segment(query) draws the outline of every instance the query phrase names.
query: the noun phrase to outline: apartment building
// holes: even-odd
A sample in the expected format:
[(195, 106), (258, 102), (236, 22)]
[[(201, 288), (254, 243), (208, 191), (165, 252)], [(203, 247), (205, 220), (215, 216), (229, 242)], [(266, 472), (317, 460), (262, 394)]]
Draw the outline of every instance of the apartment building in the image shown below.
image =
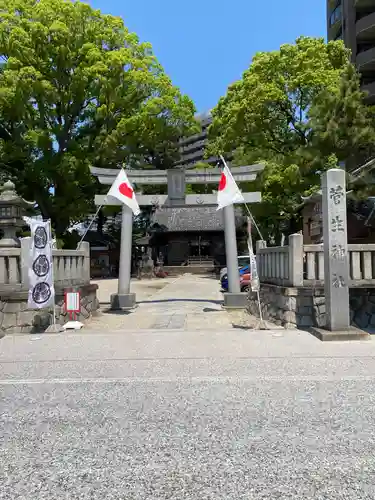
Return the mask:
[(196, 134), (182, 138), (179, 143), (180, 155), (180, 160), (174, 165), (187, 168), (192, 167), (199, 162), (207, 163), (207, 166), (216, 165), (220, 158), (216, 157), (205, 158), (205, 149), (208, 139), (208, 129), (212, 121), (212, 117), (210, 112), (200, 114), (196, 117), (200, 125), (201, 130)]
[(335, 40), (342, 39), (347, 47), (351, 49), (352, 53), (352, 60), (356, 65), (361, 75), (362, 89), (368, 93), (367, 101), (372, 104), (375, 103), (375, 0), (327, 0), (327, 26), (328, 40)]

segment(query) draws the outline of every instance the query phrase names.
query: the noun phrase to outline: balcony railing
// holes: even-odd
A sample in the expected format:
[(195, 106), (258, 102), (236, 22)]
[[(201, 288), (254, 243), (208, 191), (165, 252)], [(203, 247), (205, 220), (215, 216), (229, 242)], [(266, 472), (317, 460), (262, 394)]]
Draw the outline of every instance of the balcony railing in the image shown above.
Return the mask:
[(366, 66), (375, 66), (375, 47), (372, 48), (367, 50), (359, 53), (356, 58), (356, 62), (360, 70), (366, 68)]
[(356, 33), (358, 41), (370, 41), (375, 40), (375, 12), (363, 17), (357, 21), (356, 26)]

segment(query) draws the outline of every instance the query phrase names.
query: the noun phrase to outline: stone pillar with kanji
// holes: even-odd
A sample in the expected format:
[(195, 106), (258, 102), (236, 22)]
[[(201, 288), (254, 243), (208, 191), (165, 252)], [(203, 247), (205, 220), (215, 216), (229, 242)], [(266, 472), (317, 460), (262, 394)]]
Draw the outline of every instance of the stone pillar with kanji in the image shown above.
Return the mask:
[(347, 331), (350, 327), (349, 292), (349, 262), (347, 236), (346, 178), (346, 172), (341, 169), (330, 169), (322, 175), (322, 200), (323, 222), (324, 260), (324, 283), (326, 306), (326, 329), (333, 331)]

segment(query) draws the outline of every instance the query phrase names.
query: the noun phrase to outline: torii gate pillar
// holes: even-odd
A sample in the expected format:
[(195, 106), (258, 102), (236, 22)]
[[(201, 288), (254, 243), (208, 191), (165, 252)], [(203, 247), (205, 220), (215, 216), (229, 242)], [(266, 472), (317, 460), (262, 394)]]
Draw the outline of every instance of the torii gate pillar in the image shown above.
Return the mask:
[(229, 308), (246, 308), (247, 304), (247, 294), (241, 293), (238, 268), (238, 261), (237, 242), (234, 205), (230, 205), (223, 208), (225, 245), (228, 282), (228, 293), (224, 293), (224, 307)]
[(125, 205), (122, 205), (122, 212), (121, 237), (119, 267), (118, 290), (117, 294), (112, 294), (110, 300), (112, 310), (128, 310), (133, 309), (136, 305), (136, 293), (130, 293), (131, 268), (132, 246), (132, 237), (133, 215), (132, 210)]

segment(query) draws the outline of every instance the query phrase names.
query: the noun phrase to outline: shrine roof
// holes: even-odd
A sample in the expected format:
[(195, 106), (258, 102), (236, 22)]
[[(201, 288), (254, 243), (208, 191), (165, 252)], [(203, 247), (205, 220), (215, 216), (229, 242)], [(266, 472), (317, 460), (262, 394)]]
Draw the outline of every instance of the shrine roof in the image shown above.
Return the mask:
[[(207, 206), (173, 207), (160, 207), (153, 213), (152, 221), (166, 227), (169, 232), (209, 231), (224, 231), (224, 223), (222, 211), (216, 211), (217, 206)], [(241, 227), (245, 221), (241, 208), (235, 208), (236, 218), (236, 228)]]

